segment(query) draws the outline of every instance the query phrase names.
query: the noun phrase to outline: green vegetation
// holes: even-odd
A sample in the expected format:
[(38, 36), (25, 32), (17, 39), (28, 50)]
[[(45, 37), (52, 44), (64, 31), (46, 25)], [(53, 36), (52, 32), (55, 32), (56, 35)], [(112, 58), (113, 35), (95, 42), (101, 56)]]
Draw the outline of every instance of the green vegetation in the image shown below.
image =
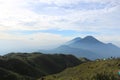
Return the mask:
[(65, 69), (69, 67), (72, 67), (77, 65), (81, 63), (80, 60), (75, 57), (71, 55), (55, 54), (44, 54), (35, 52), (33, 53), (10, 53), (6, 55), (2, 56), (0, 56), (0, 80), (35, 80), (43, 76), (49, 75), (50, 74), (54, 74), (60, 72)]
[(120, 76), (118, 76), (118, 72), (120, 69), (120, 59), (111, 58), (107, 59), (98, 59), (94, 61), (90, 61), (89, 59), (85, 58), (80, 58), (78, 59), (72, 55), (56, 54), (44, 54), (35, 52), (33, 53), (10, 53), (6, 55), (2, 56), (0, 56), (0, 80), (120, 80)]
[(118, 75), (118, 70), (120, 70), (120, 59), (107, 59), (109, 60), (104, 60), (96, 61), (88, 62), (81, 64), (78, 66), (72, 68), (68, 68), (62, 72), (60, 72), (60, 73), (48, 76), (46, 76), (44, 80), (120, 80), (120, 77)]

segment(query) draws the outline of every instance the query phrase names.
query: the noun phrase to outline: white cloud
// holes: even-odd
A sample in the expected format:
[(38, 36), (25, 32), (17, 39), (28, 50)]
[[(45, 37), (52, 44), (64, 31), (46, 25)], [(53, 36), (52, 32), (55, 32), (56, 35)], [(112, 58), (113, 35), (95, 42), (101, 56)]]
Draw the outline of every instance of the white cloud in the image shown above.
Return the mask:
[[(67, 10), (66, 8), (67, 13), (66, 13), (63, 15), (49, 15), (49, 11), (48, 14), (40, 14), (35, 12), (31, 10), (27, 7), (29, 4), (41, 2), (39, 3), (46, 3), (50, 4), (54, 2), (54, 3), (59, 4), (72, 4), (80, 2), (84, 1), (83, 0), (74, 0), (76, 1), (70, 0), (55, 0), (57, 1), (49, 0), (25, 0), (27, 1), (21, 0), (5, 0), (3, 1), (1, 0), (0, 10), (1, 11), (0, 16), (0, 30), (44, 30), (57, 28), (58, 29), (74, 29), (74, 30), (78, 29), (82, 30), (85, 28), (81, 27), (80, 26), (82, 25), (77, 25), (73, 22), (77, 22), (84, 23), (86, 21), (91, 22), (89, 21), (93, 21), (100, 18), (98, 17), (101, 16), (105, 14), (109, 14), (110, 12), (114, 12), (114, 7), (117, 7), (115, 6), (109, 8), (107, 5), (106, 8), (98, 10), (86, 10), (88, 11), (80, 10), (73, 10), (75, 9)], [(112, 0), (103, 0), (105, 1), (97, 0), (84, 0), (85, 3), (86, 2), (103, 2), (105, 3), (110, 2), (110, 5), (114, 5), (119, 4), (115, 2), (119, 0), (110, 1)], [(29, 26), (30, 23), (35, 23), (31, 26)]]
[[(110, 41), (110, 39), (115, 42), (114, 39), (115, 38), (116, 42), (119, 42), (120, 39), (117, 39), (119, 32), (114, 30), (120, 30), (120, 21), (119, 23), (120, 18), (119, 13), (120, 15), (120, 0), (0, 0), (0, 39), (7, 40), (16, 40), (19, 42), (18, 40), (23, 41), (21, 42), (26, 43), (27, 48), (29, 43), (30, 44), (32, 44), (28, 46), (36, 46), (38, 47), (39, 45), (47, 47), (49, 41), (50, 42), (52, 43), (49, 43), (50, 46), (59, 44), (63, 43), (69, 39), (71, 39), (71, 37), (68, 37), (66, 38), (62, 36), (54, 34), (46, 33), (38, 33), (26, 35), (21, 35), (9, 33), (8, 35), (7, 31), (11, 31), (22, 30), (22, 31), (26, 30), (47, 30), (51, 29), (64, 30), (68, 30), (83, 31), (87, 31), (96, 32), (103, 36), (104, 35), (105, 36), (103, 40), (106, 41)], [(100, 3), (98, 4), (104, 7), (96, 9), (92, 9), (97, 7), (99, 6), (93, 5), (95, 6), (90, 5), (85, 9), (85, 7), (81, 6), (78, 5), (83, 3), (83, 2), (88, 4), (95, 3), (93, 4)], [(115, 36), (117, 37), (110, 38), (111, 36), (108, 35), (112, 34), (113, 32)], [(92, 7), (90, 10), (88, 7), (89, 7), (92, 6)], [(109, 36), (109, 37), (108, 39), (107, 36)], [(71, 5), (72, 7), (72, 8), (70, 7)]]
[[(114, 0), (39, 0), (39, 1), (40, 2), (49, 4), (53, 4), (53, 3), (57, 5), (61, 5), (72, 4), (77, 4), (81, 2), (94, 2), (103, 3), (112, 2), (113, 3), (119, 1), (117, 0), (112, 1)], [(35, 0), (37, 1), (38, 1), (38, 0)]]
[[(10, 41), (8, 40), (12, 41), (12, 39), (14, 44), (14, 41), (19, 41), (26, 42), (26, 45), (31, 45), (31, 48), (33, 45), (33, 47), (37, 46), (38, 48), (38, 46), (43, 47), (45, 46), (46, 47), (52, 48), (56, 46), (57, 45), (59, 45), (71, 39), (71, 37), (65, 37), (60, 35), (48, 33), (39, 33), (41, 32), (27, 35), (25, 35), (11, 34), (2, 32), (0, 33), (0, 37), (1, 35), (0, 40), (5, 40), (6, 42), (6, 40)], [(15, 44), (14, 46), (16, 46)]]

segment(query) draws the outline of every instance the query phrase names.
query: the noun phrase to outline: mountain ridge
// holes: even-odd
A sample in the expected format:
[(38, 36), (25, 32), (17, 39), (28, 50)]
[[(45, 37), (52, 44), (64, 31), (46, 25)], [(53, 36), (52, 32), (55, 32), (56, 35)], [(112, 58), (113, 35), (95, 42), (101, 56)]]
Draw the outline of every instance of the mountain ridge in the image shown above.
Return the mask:
[[(53, 52), (51, 53), (61, 53), (65, 54), (67, 53), (75, 55), (77, 57), (82, 57), (80, 56), (85, 57), (86, 57), (90, 59), (102, 58), (107, 57), (116, 56), (114, 57), (120, 56), (120, 48), (115, 45), (111, 43), (105, 43), (100, 41), (92, 36), (87, 36), (83, 38), (77, 37), (67, 42), (62, 45), (60, 45), (59, 47), (49, 50), (44, 51), (48, 53), (49, 53)], [(89, 51), (89, 55), (88, 53)]]

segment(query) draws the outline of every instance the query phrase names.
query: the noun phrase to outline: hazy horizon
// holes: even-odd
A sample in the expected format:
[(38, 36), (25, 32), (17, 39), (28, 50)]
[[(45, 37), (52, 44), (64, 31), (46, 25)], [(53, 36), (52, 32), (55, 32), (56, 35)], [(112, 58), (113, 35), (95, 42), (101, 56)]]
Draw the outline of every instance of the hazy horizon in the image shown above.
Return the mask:
[(30, 52), (35, 51), (39, 49), (46, 49), (53, 48), (66, 42), (76, 37), (82, 37), (82, 38), (89, 35), (93, 36), (99, 40), (106, 43), (112, 43), (120, 47), (120, 0), (54, 0), (4, 0), (0, 0), (0, 46), (0, 55), (11, 52)]

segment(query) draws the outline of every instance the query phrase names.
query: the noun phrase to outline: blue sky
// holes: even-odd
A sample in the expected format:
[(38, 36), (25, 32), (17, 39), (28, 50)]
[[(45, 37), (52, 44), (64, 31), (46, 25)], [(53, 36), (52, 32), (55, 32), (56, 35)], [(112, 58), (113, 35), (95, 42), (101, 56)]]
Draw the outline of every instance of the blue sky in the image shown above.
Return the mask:
[(34, 51), (40, 49), (49, 48), (53, 48), (65, 42), (70, 40), (75, 37), (84, 37), (88, 35), (92, 35), (104, 42), (108, 43), (110, 42), (120, 46), (120, 0), (0, 0), (0, 45), (2, 45), (2, 47), (0, 47), (1, 54), (6, 52), (21, 51)]

